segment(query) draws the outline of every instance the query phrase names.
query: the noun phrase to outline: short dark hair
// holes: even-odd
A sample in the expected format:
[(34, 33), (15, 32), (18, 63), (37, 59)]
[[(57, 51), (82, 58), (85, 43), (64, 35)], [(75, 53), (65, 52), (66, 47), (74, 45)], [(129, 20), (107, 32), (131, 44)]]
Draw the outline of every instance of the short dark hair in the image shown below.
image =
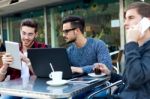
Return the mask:
[(74, 28), (79, 28), (82, 33), (84, 33), (85, 22), (84, 19), (78, 16), (67, 16), (69, 17), (65, 17), (62, 22), (63, 24), (66, 23), (71, 22), (71, 26)]
[(38, 26), (37, 22), (35, 20), (31, 19), (26, 19), (22, 20), (21, 24), (21, 28), (22, 26), (26, 26), (30, 27), (35, 28), (35, 32), (37, 32)]
[(131, 9), (137, 9), (137, 12), (143, 17), (150, 17), (150, 4), (149, 3), (141, 2), (135, 2), (131, 4), (127, 7), (126, 11), (130, 10)]

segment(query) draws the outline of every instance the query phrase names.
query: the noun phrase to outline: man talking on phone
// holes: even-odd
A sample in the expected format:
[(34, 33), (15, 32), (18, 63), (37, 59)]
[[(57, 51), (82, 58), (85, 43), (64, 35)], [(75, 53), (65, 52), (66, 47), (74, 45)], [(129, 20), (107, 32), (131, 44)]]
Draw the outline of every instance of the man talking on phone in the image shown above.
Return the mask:
[[(126, 42), (127, 44), (125, 46), (125, 67), (124, 78), (123, 78), (126, 85), (126, 86), (122, 94), (121, 95), (121, 99), (149, 99), (150, 97), (150, 56), (150, 26), (148, 26), (148, 28), (143, 31), (141, 31), (143, 26), (142, 26), (139, 24), (143, 17), (147, 18), (147, 19), (150, 23), (150, 10), (147, 9), (150, 9), (150, 3), (138, 2), (130, 5), (129, 6), (126, 11), (125, 19), (125, 23), (124, 23), (126, 31)], [(143, 32), (145, 33), (142, 33)]]
[[(144, 27), (144, 31), (141, 25), (141, 20), (142, 22), (145, 17), (147, 21), (146, 24), (149, 25), (147, 22), (150, 22), (150, 9), (150, 4), (142, 2), (136, 2), (131, 4), (130, 4), (126, 10), (125, 18), (125, 22), (124, 24), (126, 31), (126, 40), (127, 44), (125, 46), (125, 51), (124, 49), (125, 55), (125, 70), (122, 78), (124, 83), (123, 85), (124, 87), (122, 92), (118, 95), (114, 97), (108, 98), (111, 99), (150, 99), (150, 26), (146, 26), (147, 28)], [(94, 69), (96, 68), (102, 70), (100, 71), (109, 75), (111, 74), (111, 80), (115, 79), (117, 75), (112, 75), (113, 73), (110, 72), (104, 64), (97, 64), (97, 65)], [(118, 81), (120, 78), (119, 76), (119, 78)]]

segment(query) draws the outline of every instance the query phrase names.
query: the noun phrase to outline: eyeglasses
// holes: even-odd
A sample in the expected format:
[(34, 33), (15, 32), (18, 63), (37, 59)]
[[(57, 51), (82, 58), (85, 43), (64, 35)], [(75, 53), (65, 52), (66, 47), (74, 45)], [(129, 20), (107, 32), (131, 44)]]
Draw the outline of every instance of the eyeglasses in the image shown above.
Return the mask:
[(70, 29), (64, 30), (62, 31), (65, 35), (66, 34), (71, 31), (76, 29), (77, 28), (74, 28)]

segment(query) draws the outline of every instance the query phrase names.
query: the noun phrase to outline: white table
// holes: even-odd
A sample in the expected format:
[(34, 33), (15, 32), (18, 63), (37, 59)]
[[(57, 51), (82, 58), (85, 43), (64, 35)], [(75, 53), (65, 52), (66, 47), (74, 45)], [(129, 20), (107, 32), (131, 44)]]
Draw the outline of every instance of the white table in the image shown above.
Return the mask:
[[(49, 86), (46, 83), (46, 81), (49, 79), (43, 78), (38, 78), (32, 77), (28, 80), (30, 81), (20, 79), (12, 80), (4, 82), (0, 82), (0, 93), (2, 94), (6, 94), (16, 96), (26, 97), (33, 98), (41, 98), (45, 99), (58, 98), (66, 98), (70, 99), (74, 96), (79, 94), (90, 90), (95, 87), (99, 85), (103, 85), (109, 78), (108, 76), (100, 78), (99, 79), (99, 80), (95, 82), (88, 84), (83, 83), (79, 83), (71, 82), (65, 85), (57, 87)], [(86, 76), (86, 77), (90, 78), (87, 76)], [(94, 79), (96, 78), (91, 78)]]

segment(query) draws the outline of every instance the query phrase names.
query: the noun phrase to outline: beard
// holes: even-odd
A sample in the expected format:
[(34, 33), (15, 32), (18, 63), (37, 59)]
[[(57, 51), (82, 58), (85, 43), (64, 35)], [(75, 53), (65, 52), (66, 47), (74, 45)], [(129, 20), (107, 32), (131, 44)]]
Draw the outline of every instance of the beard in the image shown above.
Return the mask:
[(23, 42), (23, 46), (29, 48), (33, 45), (34, 41), (33, 39), (32, 41), (27, 43), (25, 42)]
[(75, 38), (71, 40), (66, 42), (66, 44), (74, 43), (76, 40)]

